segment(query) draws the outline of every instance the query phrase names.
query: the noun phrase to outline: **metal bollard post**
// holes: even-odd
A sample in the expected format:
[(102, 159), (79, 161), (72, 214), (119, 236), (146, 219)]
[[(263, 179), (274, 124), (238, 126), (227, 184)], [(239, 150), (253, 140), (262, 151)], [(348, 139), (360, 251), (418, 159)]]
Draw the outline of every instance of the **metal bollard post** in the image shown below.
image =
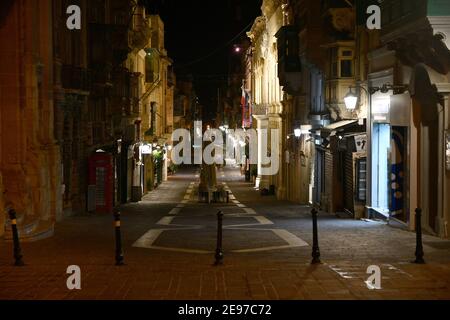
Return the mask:
[(11, 223), (13, 239), (14, 250), (15, 266), (23, 266), (25, 265), (22, 259), (23, 257), (21, 251), (20, 243), (19, 238), (17, 226), (17, 216), (16, 211), (12, 208), (8, 208), (7, 211), (8, 212)]
[(423, 259), (424, 255), (422, 240), (422, 228), (421, 223), (422, 209), (418, 208), (417, 208), (415, 212), (416, 212), (416, 249), (415, 254), (416, 258), (414, 262), (414, 263), (419, 264), (425, 264), (425, 260)]
[(313, 229), (313, 239), (312, 258), (313, 258), (311, 264), (319, 264), (321, 263), (320, 256), (320, 252), (318, 240), (318, 236), (317, 217), (318, 213), (316, 209), (314, 208), (312, 209)]
[(223, 218), (223, 214), (220, 210), (217, 214), (218, 223), (217, 228), (217, 243), (215, 255), (215, 261), (214, 265), (217, 266), (223, 264), (223, 260), (222, 241), (222, 236)]
[(124, 265), (124, 259), (122, 247), (121, 230), (121, 217), (120, 211), (116, 210), (115, 210), (114, 214), (115, 222), (115, 250), (116, 250), (115, 254), (116, 266), (120, 266)]

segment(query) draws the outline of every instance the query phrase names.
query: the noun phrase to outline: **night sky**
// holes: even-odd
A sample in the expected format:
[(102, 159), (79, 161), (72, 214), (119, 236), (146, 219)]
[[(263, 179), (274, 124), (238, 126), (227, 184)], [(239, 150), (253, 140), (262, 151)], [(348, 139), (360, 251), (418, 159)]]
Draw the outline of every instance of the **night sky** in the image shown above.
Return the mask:
[[(229, 54), (233, 54), (233, 44), (238, 43), (239, 39), (225, 46), (229, 42), (243, 30), (248, 31), (255, 18), (260, 15), (262, 0), (160, 0), (151, 2), (151, 13), (159, 13), (165, 23), (166, 39), (166, 46), (169, 55), (175, 62), (174, 66), (178, 77), (188, 74), (192, 74), (195, 81), (195, 86), (200, 102), (205, 108), (204, 118), (210, 118), (214, 115), (216, 108), (217, 87), (226, 80), (228, 69)], [(246, 37), (244, 31), (241, 36)]]

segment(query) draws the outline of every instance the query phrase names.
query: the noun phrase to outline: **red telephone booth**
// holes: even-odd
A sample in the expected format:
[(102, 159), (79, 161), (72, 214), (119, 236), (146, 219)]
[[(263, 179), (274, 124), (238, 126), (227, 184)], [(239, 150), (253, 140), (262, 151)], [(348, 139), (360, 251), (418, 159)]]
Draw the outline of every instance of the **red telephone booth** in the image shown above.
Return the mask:
[(112, 213), (113, 211), (114, 180), (113, 179), (114, 175), (113, 156), (107, 153), (97, 153), (89, 158), (89, 183), (90, 187), (95, 187), (95, 196), (90, 200), (95, 202), (95, 211), (98, 213)]

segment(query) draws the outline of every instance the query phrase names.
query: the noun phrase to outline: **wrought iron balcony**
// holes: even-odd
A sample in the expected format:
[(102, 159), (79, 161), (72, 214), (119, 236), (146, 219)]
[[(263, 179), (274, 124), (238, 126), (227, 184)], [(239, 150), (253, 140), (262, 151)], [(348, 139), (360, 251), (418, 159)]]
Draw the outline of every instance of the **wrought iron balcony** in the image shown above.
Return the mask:
[(133, 27), (131, 33), (131, 42), (132, 46), (140, 50), (148, 46), (151, 36), (151, 28), (148, 19), (141, 15), (134, 15), (133, 20)]
[(123, 114), (124, 116), (133, 117), (137, 117), (140, 115), (141, 109), (141, 104), (138, 98), (124, 98), (120, 100), (117, 101), (122, 104), (122, 108)]
[(105, 86), (108, 85), (112, 85), (112, 81), (111, 74), (112, 69), (111, 65), (107, 64), (103, 64), (105, 65), (98, 65), (93, 69), (92, 70), (92, 80), (93, 84)]
[(63, 65), (61, 69), (61, 76), (62, 88), (67, 89), (85, 91), (85, 92), (90, 91), (90, 87), (91, 81), (90, 72), (86, 68), (78, 67), (70, 65)]
[(131, 101), (131, 113), (134, 115), (139, 116), (141, 111), (141, 103), (138, 98), (132, 98)]

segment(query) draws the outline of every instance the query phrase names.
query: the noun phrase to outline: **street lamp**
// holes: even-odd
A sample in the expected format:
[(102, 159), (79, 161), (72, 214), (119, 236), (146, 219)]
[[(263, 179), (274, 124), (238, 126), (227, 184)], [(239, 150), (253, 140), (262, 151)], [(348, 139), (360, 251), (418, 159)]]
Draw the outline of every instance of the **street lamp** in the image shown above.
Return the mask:
[[(372, 168), (373, 162), (378, 160), (374, 158), (372, 150), (372, 141), (374, 129), (373, 125), (375, 121), (387, 122), (390, 105), (390, 97), (386, 95), (392, 90), (394, 95), (397, 94), (401, 94), (408, 90), (409, 86), (407, 85), (398, 85), (384, 84), (379, 87), (364, 87), (361, 82), (357, 82), (355, 87), (350, 86), (349, 91), (345, 97), (344, 100), (347, 110), (351, 111), (355, 110), (361, 98), (361, 90), (366, 93), (367, 103), (366, 125), (367, 143), (367, 168), (369, 168), (366, 179), (367, 186), (372, 186), (372, 179), (375, 178)], [(372, 205), (372, 196), (371, 187), (366, 188), (366, 197), (367, 209)], [(378, 92), (380, 92), (384, 94), (375, 98), (375, 103), (373, 103), (373, 95)], [(361, 126), (364, 123), (359, 118)], [(373, 112), (375, 111), (384, 114), (377, 114)], [(356, 94), (352, 93), (355, 88)]]
[(352, 91), (352, 87), (350, 87), (350, 90), (344, 98), (344, 100), (346, 107), (348, 111), (353, 111), (356, 109), (357, 101), (358, 103), (358, 98)]
[(238, 54), (241, 53), (242, 49), (239, 45), (234, 45), (234, 50), (233, 48), (234, 52), (234, 53)]
[(353, 93), (352, 89), (354, 88), (358, 90), (361, 89), (366, 93), (369, 98), (374, 94), (379, 91), (382, 93), (387, 93), (391, 90), (393, 90), (395, 94), (401, 94), (408, 90), (409, 86), (407, 85), (398, 85), (384, 84), (380, 87), (370, 87), (367, 89), (360, 84), (355, 85), (357, 86), (350, 86), (347, 94), (344, 98), (344, 100), (347, 110), (352, 111), (356, 109), (359, 98), (359, 94)]
[(290, 139), (291, 136), (295, 136), (295, 138), (299, 138), (303, 135), (305, 135), (309, 133), (311, 128), (313, 128), (309, 125), (301, 125), (301, 126), (295, 129), (294, 128), (294, 133), (292, 133), (287, 136), (287, 139)]

